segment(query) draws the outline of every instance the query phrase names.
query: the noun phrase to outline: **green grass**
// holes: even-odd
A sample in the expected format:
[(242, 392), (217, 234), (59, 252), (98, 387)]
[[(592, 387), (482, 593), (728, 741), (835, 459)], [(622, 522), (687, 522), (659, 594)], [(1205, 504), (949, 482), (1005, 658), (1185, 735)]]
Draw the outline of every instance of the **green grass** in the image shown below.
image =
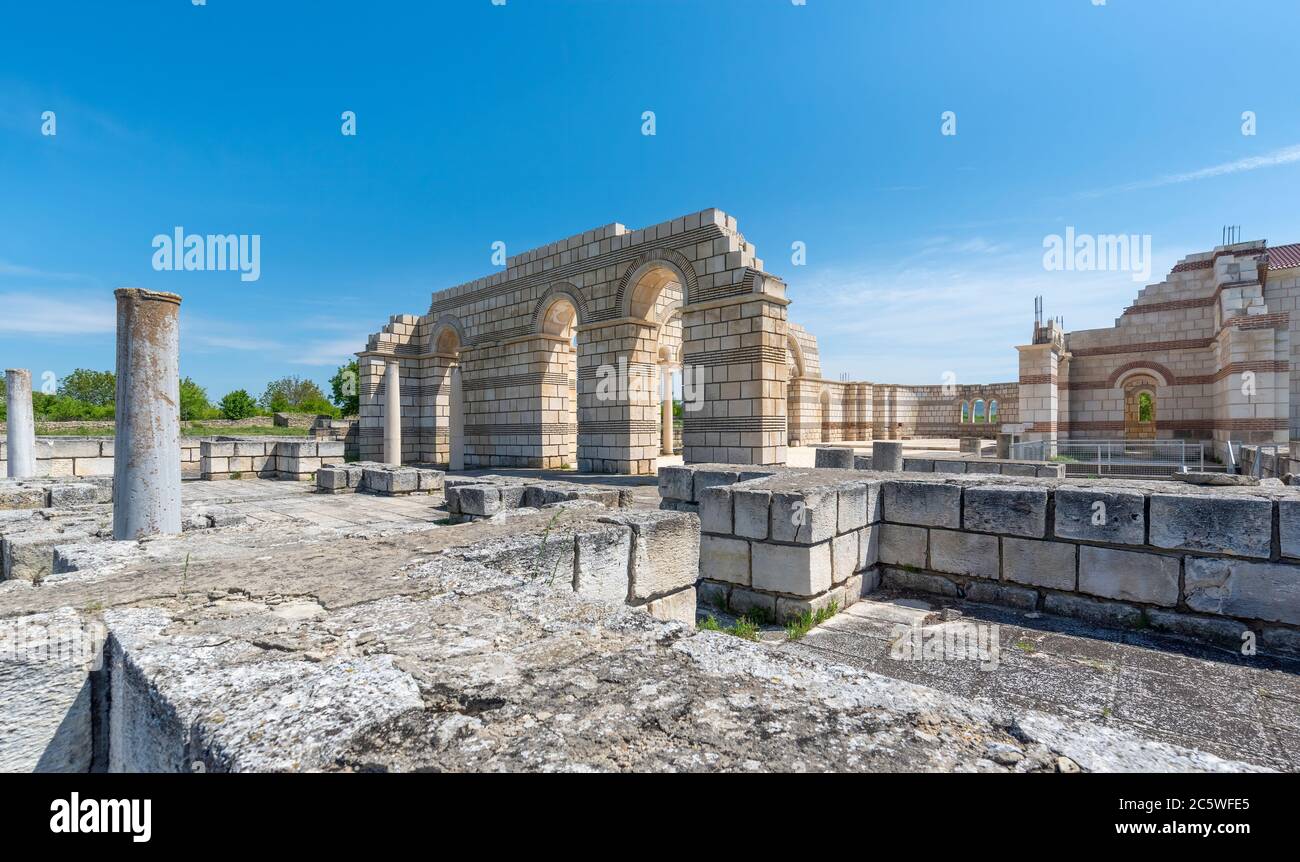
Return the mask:
[[(181, 422), (181, 437), (238, 436), (272, 436), (307, 437), (309, 429), (305, 428), (266, 426), (223, 427), (206, 425), (200, 422), (190, 423)], [(36, 436), (114, 437), (114, 428), (64, 423), (49, 424), (36, 422)]]
[(804, 637), (811, 629), (835, 616), (839, 609), (837, 601), (831, 601), (828, 605), (814, 612), (807, 611), (788, 621), (786, 625), (787, 639), (791, 641), (797, 641)]
[(1078, 459), (1065, 455), (1056, 455), (1047, 460), (1057, 463), (1078, 463)]
[(697, 631), (708, 631), (723, 632), (750, 641), (759, 641), (758, 637), (761, 621), (748, 616), (743, 616), (738, 619), (730, 627), (723, 627), (711, 613), (707, 618), (697, 624)]

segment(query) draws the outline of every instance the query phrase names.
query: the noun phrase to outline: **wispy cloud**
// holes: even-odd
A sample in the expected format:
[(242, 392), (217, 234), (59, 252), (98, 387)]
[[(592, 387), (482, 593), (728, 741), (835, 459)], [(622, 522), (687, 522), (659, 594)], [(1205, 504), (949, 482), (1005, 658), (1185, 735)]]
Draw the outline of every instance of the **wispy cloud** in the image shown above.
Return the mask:
[(354, 354), (366, 346), (366, 334), (360, 334), (355, 337), (313, 342), (304, 345), (289, 361), (297, 364), (313, 366), (338, 366), (354, 358)]
[(1264, 155), (1244, 158), (1192, 171), (1165, 175), (1155, 178), (1082, 193), (1082, 197), (1093, 198), (1111, 194), (1154, 188), (1290, 164), (1300, 162), (1300, 145), (1293, 145)]
[(28, 292), (0, 292), (0, 332), (34, 335), (85, 335), (115, 332), (116, 320), (115, 306), (112, 300), (93, 296), (76, 297), (50, 297)]

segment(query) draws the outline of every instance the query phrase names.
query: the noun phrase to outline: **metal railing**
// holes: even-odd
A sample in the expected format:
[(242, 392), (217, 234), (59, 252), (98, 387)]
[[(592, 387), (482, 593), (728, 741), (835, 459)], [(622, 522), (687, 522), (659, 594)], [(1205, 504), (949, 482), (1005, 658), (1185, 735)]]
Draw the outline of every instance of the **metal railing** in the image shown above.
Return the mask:
[(1176, 472), (1222, 470), (1223, 466), (1213, 461), (1212, 448), (1207, 461), (1208, 441), (1183, 440), (1059, 439), (1055, 441), (1028, 441), (1012, 444), (1011, 457), (1015, 459), (1052, 461), (1065, 464), (1067, 476), (1134, 478), (1168, 476)]

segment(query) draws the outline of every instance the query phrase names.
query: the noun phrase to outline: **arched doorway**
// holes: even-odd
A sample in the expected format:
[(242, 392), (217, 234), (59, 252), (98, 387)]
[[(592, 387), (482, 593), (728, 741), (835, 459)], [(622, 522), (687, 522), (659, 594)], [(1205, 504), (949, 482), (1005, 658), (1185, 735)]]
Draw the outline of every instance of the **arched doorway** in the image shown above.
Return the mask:
[(1156, 438), (1157, 424), (1157, 397), (1156, 392), (1158, 383), (1154, 377), (1146, 374), (1137, 374), (1126, 379), (1123, 385), (1124, 397), (1124, 433), (1126, 439), (1145, 440)]
[(435, 326), (432, 337), (432, 351), (435, 364), (434, 411), (434, 451), (431, 459), (434, 463), (445, 464), (452, 470), (463, 470), (465, 450), (464, 431), (465, 410), (462, 386), (461, 358), (462, 340), (458, 324), (448, 321)]
[(540, 333), (552, 339), (554, 354), (551, 358), (551, 365), (559, 367), (551, 373), (558, 375), (554, 381), (544, 383), (544, 440), (543, 466), (564, 469), (577, 469), (579, 454), (578, 361), (578, 310), (568, 293), (557, 292), (543, 307), (539, 316)]

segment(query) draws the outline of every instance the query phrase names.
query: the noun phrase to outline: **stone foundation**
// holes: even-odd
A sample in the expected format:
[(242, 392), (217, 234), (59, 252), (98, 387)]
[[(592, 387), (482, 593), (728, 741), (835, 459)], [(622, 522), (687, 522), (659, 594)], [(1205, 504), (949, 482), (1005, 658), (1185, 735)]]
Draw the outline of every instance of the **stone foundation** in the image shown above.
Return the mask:
[(264, 478), (297, 481), (313, 481), (317, 470), (326, 462), (343, 460), (345, 443), (336, 441), (305, 441), (300, 438), (272, 438), (220, 438), (202, 441), (200, 445), (200, 471), (202, 480), (220, 480), (240, 478)]

